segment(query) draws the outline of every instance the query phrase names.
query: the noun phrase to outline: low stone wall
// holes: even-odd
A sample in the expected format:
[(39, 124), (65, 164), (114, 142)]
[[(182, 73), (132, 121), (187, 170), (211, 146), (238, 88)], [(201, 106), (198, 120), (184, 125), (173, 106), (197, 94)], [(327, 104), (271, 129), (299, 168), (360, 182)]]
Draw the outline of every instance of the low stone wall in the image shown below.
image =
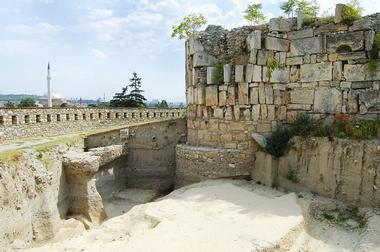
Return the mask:
[(166, 121), (153, 123), (149, 123), (136, 126), (127, 127), (123, 129), (90, 135), (85, 141), (88, 148), (94, 148), (107, 145), (122, 143), (126, 144), (128, 152), (126, 156), (119, 163), (123, 168), (123, 174), (118, 175), (125, 177), (125, 182), (127, 186), (132, 188), (153, 189), (162, 192), (170, 191), (174, 186), (174, 180), (176, 164), (175, 147), (178, 143), (182, 143), (186, 142), (186, 119), (177, 119)]
[(253, 158), (253, 154), (242, 152), (236, 149), (215, 148), (205, 147), (199, 147), (187, 145), (177, 145), (176, 150), (176, 186), (178, 187), (208, 179), (219, 178), (244, 177), (247, 176), (249, 177)]
[(278, 186), (293, 191), (309, 191), (324, 196), (337, 199), (347, 203), (352, 206), (363, 206), (380, 207), (380, 140), (366, 141), (359, 141), (343, 139), (313, 138), (308, 139), (296, 137), (292, 141), (289, 151), (282, 157), (277, 159), (270, 155), (259, 151), (256, 155), (256, 160), (252, 172), (252, 178), (265, 184), (271, 186)]
[(10, 140), (27, 137), (42, 136), (50, 136), (60, 134), (76, 132), (122, 125), (139, 122), (158, 121), (183, 117), (186, 110), (176, 109), (148, 109), (118, 108), (107, 109), (93, 108), (68, 108), (66, 109), (0, 109), (0, 143)]

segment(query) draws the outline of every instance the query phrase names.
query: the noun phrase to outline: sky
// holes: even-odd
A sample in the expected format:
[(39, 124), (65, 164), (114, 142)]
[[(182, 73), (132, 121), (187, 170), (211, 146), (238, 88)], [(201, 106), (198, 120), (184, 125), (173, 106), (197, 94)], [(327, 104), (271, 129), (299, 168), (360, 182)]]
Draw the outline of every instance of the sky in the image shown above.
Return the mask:
[[(202, 13), (208, 20), (208, 24), (217, 24), (230, 28), (247, 25), (242, 13), (249, 3), (262, 2), (264, 13), (268, 19), (281, 14), (279, 7), (281, 0), (250, 1), (246, 0), (46, 0), (0, 0), (0, 94), (31, 94), (42, 95), (46, 93), (46, 74), (47, 62), (51, 63), (53, 93), (66, 98), (96, 99), (104, 96), (109, 99), (124, 86), (128, 84), (129, 79), (135, 70), (142, 79), (142, 86), (148, 99), (165, 99), (169, 101), (185, 101), (185, 90), (184, 42), (170, 37), (171, 27), (180, 22), (184, 16), (193, 13)], [(319, 0), (320, 13), (333, 13), (335, 4), (347, 0)], [(380, 11), (379, 0), (361, 0), (361, 4), (365, 9), (367, 14)]]

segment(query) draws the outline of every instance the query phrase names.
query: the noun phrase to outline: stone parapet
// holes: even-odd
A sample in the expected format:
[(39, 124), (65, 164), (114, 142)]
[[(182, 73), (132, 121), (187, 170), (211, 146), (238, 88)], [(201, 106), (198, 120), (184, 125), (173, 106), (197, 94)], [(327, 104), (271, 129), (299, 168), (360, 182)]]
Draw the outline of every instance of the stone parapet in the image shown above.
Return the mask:
[(143, 108), (139, 109), (129, 108), (82, 108), (42, 109), (38, 108), (34, 109), (6, 109), (2, 108), (0, 111), (0, 143), (5, 141), (28, 137), (41, 137), (68, 133), (79, 132), (96, 129), (105, 128), (113, 126), (120, 126), (133, 123), (140, 122), (159, 121), (184, 117), (185, 113), (185, 109), (157, 109)]

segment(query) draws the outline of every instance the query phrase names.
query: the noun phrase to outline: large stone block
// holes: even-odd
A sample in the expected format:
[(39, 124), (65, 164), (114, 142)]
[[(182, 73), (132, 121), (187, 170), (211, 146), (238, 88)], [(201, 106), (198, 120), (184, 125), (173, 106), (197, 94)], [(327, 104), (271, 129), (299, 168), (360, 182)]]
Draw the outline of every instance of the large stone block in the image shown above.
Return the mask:
[(292, 40), (306, 38), (315, 36), (312, 28), (309, 29), (307, 29), (296, 31), (292, 31), (288, 33), (288, 39)]
[(224, 80), (225, 83), (231, 83), (232, 70), (232, 66), (228, 64), (227, 64), (223, 66), (223, 70)]
[(206, 52), (198, 52), (194, 54), (193, 59), (193, 67), (197, 67), (212, 66), (216, 64), (217, 64), (217, 59), (214, 57), (205, 53)]
[(259, 88), (259, 103), (261, 104), (265, 104), (266, 102), (265, 88), (265, 84), (264, 83), (260, 83)]
[(363, 30), (368, 30), (372, 29), (374, 24), (373, 20), (369, 17), (362, 19), (353, 22), (351, 28), (350, 26), (350, 30), (354, 31)]
[(355, 51), (363, 50), (364, 48), (364, 33), (361, 31), (357, 32), (352, 32), (342, 33), (330, 34), (326, 36), (327, 50), (328, 53), (340, 52)]
[(244, 66), (242, 65), (236, 65), (235, 68), (235, 81), (238, 82), (244, 82)]
[(219, 106), (223, 106), (227, 105), (227, 92), (225, 91), (219, 91)]
[(187, 90), (186, 95), (187, 93), (187, 103), (189, 104), (193, 104), (194, 100), (193, 102), (193, 96), (194, 88), (192, 87), (188, 87)]
[(202, 44), (201, 43), (196, 37), (192, 36), (189, 40), (189, 55), (194, 55), (192, 54), (204, 52), (204, 49)]
[(228, 91), (227, 89), (228, 95), (227, 104), (231, 106), (235, 105), (236, 101), (236, 88), (233, 86), (228, 86)]
[(315, 91), (314, 112), (323, 113), (339, 113), (341, 112), (342, 102), (342, 95), (340, 91), (334, 88), (319, 88)]
[(245, 105), (249, 104), (249, 92), (248, 83), (239, 83), (238, 86), (238, 97), (239, 105)]
[(271, 56), (269, 52), (270, 51), (264, 50), (258, 50), (257, 57), (257, 65), (265, 66), (267, 62), (267, 59)]
[(252, 111), (251, 116), (252, 114), (252, 120), (254, 121), (258, 121), (260, 117), (260, 105), (253, 105), (252, 107)]
[(246, 68), (246, 82), (250, 83), (253, 82), (261, 82), (262, 68), (263, 67), (255, 65), (249, 64), (248, 64)]
[(366, 65), (362, 64), (358, 64), (352, 65), (347, 64), (345, 65), (344, 66), (344, 76), (347, 82), (348, 81), (362, 81), (366, 80), (367, 70)]
[(322, 81), (326, 80), (327, 81), (332, 79), (332, 63), (330, 62), (321, 62), (323, 63), (301, 65), (300, 75), (301, 77), (301, 82), (307, 82)]
[(296, 89), (289, 92), (290, 94), (290, 99), (291, 103), (296, 104), (313, 104), (314, 96), (314, 90), (310, 89)]
[(335, 10), (335, 23), (341, 23), (343, 19), (343, 10), (345, 5), (343, 4), (337, 4)]
[[(371, 73), (369, 70), (368, 64), (357, 64), (353, 65), (348, 64), (344, 65), (344, 76), (347, 81), (363, 81), (380, 80), (380, 71), (375, 71), (377, 72)], [(380, 66), (380, 61), (377, 61), (376, 65)]]
[(205, 103), (205, 86), (201, 85), (200, 84), (197, 88), (197, 104), (200, 105), (204, 105)]
[(256, 154), (255, 164), (252, 170), (251, 178), (255, 181), (258, 181), (264, 185), (269, 186), (275, 186), (276, 184), (277, 173), (278, 167), (278, 159), (271, 155), (260, 151), (259, 150)]
[(260, 30), (255, 30), (249, 35), (248, 36), (246, 41), (249, 52), (250, 51), (254, 49), (261, 49), (261, 37), (262, 31)]
[(267, 84), (266, 86), (265, 84), (265, 90), (266, 100), (266, 104), (273, 104), (274, 102), (273, 88), (272, 86)]
[(291, 31), (295, 23), (294, 22), (292, 19), (276, 18), (271, 18), (269, 24), (269, 30), (274, 31), (287, 32)]
[(216, 85), (206, 86), (206, 106), (217, 106), (218, 104), (218, 89)]
[(303, 57), (289, 57), (291, 58), (287, 58), (286, 61), (286, 65), (291, 65), (289, 66), (296, 65), (302, 65), (303, 63)]
[(343, 65), (341, 61), (337, 61), (339, 62), (334, 62), (333, 65), (333, 80), (336, 81), (340, 81), (342, 78)]
[(207, 67), (207, 84), (216, 84), (215, 78), (216, 68), (214, 67)]
[(312, 37), (310, 38), (305, 38), (293, 40), (291, 41), (290, 50), (290, 55), (292, 56), (296, 56), (310, 54), (314, 54), (321, 53), (321, 38), (319, 37)]
[(275, 69), (272, 74), (271, 81), (271, 82), (276, 83), (285, 83), (289, 82), (289, 67), (285, 67), (280, 69)]
[(252, 87), (254, 88), (250, 88), (250, 103), (254, 105), (257, 104), (259, 104), (259, 92), (257, 87)]
[(269, 50), (280, 51), (286, 52), (289, 51), (289, 47), (290, 43), (289, 40), (285, 39), (278, 38), (274, 37), (266, 37), (265, 42), (265, 48)]

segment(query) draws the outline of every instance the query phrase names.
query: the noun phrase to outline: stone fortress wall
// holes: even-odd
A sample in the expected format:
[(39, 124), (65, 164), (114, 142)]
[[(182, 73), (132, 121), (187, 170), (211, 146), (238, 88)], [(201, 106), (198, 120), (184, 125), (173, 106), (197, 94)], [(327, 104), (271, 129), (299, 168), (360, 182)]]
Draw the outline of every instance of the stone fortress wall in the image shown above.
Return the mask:
[[(380, 71), (369, 72), (369, 52), (371, 51), (376, 33), (380, 30), (380, 13), (368, 16), (349, 25), (340, 22), (342, 5), (338, 5), (334, 23), (317, 22), (308, 26), (303, 26), (302, 15), (294, 19), (277, 18), (270, 20), (268, 25), (240, 27), (229, 31), (221, 27), (212, 25), (186, 42), (186, 84), (188, 107), (187, 115), (188, 135), (187, 145), (177, 146), (177, 170), (179, 182), (184, 184), (204, 178), (228, 177), (250, 175), (258, 146), (252, 139), (253, 132), (268, 135), (279, 126), (293, 121), (299, 114), (307, 113), (316, 119), (321, 119), (341, 113), (348, 114), (358, 119), (379, 119), (380, 109)], [(268, 73), (271, 62), (276, 62), (283, 67), (274, 69), (270, 77)], [(234, 156), (227, 162), (223, 162), (224, 156)]]
[(141, 108), (143, 109), (125, 108), (64, 108), (60, 109), (0, 109), (0, 143), (7, 140), (12, 140), (27, 137), (46, 136), (90, 130), (138, 122), (156, 121), (179, 118), (184, 116), (185, 111), (180, 109), (155, 109)]

